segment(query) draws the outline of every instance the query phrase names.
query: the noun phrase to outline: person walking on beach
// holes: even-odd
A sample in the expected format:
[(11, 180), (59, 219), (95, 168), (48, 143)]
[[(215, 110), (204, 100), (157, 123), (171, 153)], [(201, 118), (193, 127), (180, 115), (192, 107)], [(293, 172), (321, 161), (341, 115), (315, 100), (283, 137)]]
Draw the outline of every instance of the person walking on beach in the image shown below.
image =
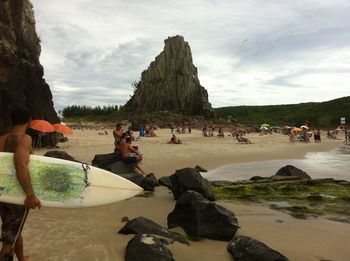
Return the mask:
[(41, 208), (41, 203), (34, 193), (29, 174), (28, 164), (32, 146), (32, 138), (26, 134), (31, 118), (29, 110), (21, 105), (11, 111), (11, 118), (13, 126), (10, 132), (0, 137), (0, 152), (14, 152), (14, 163), (16, 171), (16, 177), (26, 196), (23, 206), (7, 203), (0, 202), (0, 213), (2, 221), (2, 231), (1, 240), (3, 244), (0, 254), (0, 260), (13, 260), (14, 252), (19, 261), (30, 261), (30, 256), (24, 256), (23, 247), (23, 239), (21, 234), (29, 209)]

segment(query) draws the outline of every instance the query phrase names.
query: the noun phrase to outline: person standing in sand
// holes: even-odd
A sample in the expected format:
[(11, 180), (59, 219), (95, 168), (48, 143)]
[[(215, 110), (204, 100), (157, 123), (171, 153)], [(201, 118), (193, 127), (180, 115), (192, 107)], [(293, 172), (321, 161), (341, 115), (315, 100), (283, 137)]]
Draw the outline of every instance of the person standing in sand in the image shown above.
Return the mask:
[(113, 136), (115, 140), (114, 143), (115, 147), (115, 151), (116, 153), (119, 149), (119, 145), (123, 132), (122, 127), (121, 129), (121, 124), (119, 123), (115, 125), (117, 126), (116, 127), (114, 131), (113, 132)]
[(0, 211), (2, 222), (2, 231), (1, 240), (3, 243), (0, 255), (0, 260), (12, 260), (15, 253), (19, 261), (30, 261), (30, 256), (24, 256), (23, 249), (23, 239), (21, 234), (29, 209), (41, 208), (41, 203), (34, 193), (28, 169), (28, 164), (32, 146), (32, 138), (26, 134), (31, 118), (29, 110), (23, 106), (19, 106), (11, 111), (11, 118), (13, 126), (10, 132), (0, 137), (0, 152), (14, 152), (14, 163), (16, 171), (16, 177), (26, 196), (23, 206), (7, 203), (0, 202)]
[(145, 173), (139, 164), (141, 162), (142, 158), (142, 157), (138, 150), (137, 150), (131, 145), (132, 143), (132, 139), (131, 137), (127, 137), (125, 141), (127, 141), (126, 142), (120, 145), (120, 152), (122, 157), (125, 164), (132, 167), (135, 172), (139, 173), (139, 170), (143, 176)]

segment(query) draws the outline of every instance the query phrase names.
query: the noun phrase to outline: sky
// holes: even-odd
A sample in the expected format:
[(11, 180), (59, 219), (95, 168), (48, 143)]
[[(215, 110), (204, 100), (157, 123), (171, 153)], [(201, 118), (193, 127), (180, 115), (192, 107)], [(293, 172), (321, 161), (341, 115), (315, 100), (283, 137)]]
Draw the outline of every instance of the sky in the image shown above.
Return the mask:
[(32, 0), (36, 18), (36, 28), (41, 41), (42, 50), (40, 60), (44, 68), (46, 80), (49, 84), (53, 93), (55, 108), (59, 110), (69, 105), (124, 105), (133, 93), (132, 82), (140, 80), (141, 74), (163, 49), (165, 39), (171, 36), (182, 35), (191, 47), (194, 65), (198, 68), (199, 82), (207, 89), (212, 107), (247, 105), (289, 104), (293, 103), (325, 101), (350, 95), (350, 0), (266, 0), (149, 0), (145, 1), (137, 0)]

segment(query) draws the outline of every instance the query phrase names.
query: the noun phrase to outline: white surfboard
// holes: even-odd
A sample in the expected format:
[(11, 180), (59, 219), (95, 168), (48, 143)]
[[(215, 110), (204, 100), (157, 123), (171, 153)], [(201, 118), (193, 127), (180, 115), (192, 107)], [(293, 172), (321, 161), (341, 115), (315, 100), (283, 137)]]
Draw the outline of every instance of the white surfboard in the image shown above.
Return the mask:
[[(85, 164), (59, 159), (34, 155), (30, 155), (29, 170), (34, 191), (36, 195), (41, 201), (42, 206), (47, 207), (61, 207), (65, 208), (86, 207), (90, 207), (108, 204), (127, 199), (136, 195), (144, 190), (135, 184), (113, 173)], [(25, 199), (25, 195), (17, 180), (16, 175), (13, 158), (13, 153), (0, 152), (0, 202), (4, 202), (23, 205)]]

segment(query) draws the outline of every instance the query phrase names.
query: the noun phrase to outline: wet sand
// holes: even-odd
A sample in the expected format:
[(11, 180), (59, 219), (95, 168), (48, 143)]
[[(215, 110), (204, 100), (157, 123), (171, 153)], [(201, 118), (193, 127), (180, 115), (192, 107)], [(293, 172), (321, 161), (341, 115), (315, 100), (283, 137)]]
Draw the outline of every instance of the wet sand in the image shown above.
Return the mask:
[[(137, 197), (114, 204), (94, 208), (78, 209), (44, 209), (31, 211), (23, 232), (26, 252), (31, 254), (33, 260), (124, 260), (125, 248), (132, 235), (121, 235), (116, 232), (125, 224), (120, 221), (123, 216), (131, 218), (142, 216), (149, 218), (166, 227), (166, 218), (175, 205), (172, 195), (165, 187), (156, 188), (155, 196), (150, 198)], [(320, 144), (289, 144), (287, 136), (276, 134), (271, 136), (247, 135), (255, 144), (239, 144), (231, 137), (219, 138), (215, 137), (203, 138), (198, 130), (191, 134), (177, 135), (185, 143), (181, 145), (165, 144), (170, 138), (170, 130), (160, 130), (155, 138), (144, 138), (136, 143), (144, 155), (143, 167), (149, 172), (153, 172), (159, 177), (172, 174), (175, 170), (184, 167), (199, 165), (212, 169), (224, 164), (277, 159), (301, 159), (308, 151), (327, 151), (341, 145), (341, 141), (325, 140)], [(251, 236), (279, 251), (291, 260), (350, 260), (350, 225), (320, 218), (308, 220), (300, 220), (283, 213), (258, 205), (224, 202), (217, 202), (236, 213), (241, 228), (239, 234)], [(110, 129), (108, 135), (98, 135), (98, 130), (77, 130), (68, 143), (60, 144), (60, 148), (81, 161), (90, 162), (95, 154), (112, 152), (113, 148), (113, 140)], [(188, 246), (176, 243), (169, 246), (176, 260), (233, 260), (226, 249), (227, 242), (208, 240), (197, 241)], [(46, 150), (37, 150), (34, 154), (44, 154)], [(174, 230), (184, 234), (180, 227)]]

